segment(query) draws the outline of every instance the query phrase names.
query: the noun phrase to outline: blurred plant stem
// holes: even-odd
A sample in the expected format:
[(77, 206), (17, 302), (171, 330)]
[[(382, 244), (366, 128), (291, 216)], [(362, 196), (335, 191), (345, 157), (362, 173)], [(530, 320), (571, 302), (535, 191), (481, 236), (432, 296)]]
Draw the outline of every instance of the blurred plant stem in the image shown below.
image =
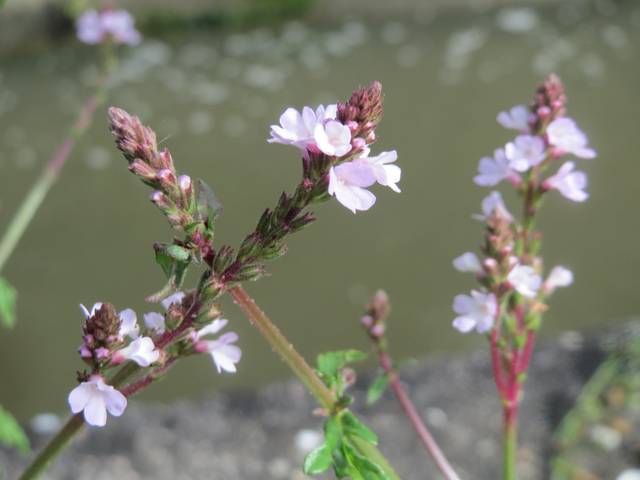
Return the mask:
[[(257, 328), (273, 349), (292, 370), (324, 410), (331, 412), (335, 410), (336, 404), (335, 396), (325, 385), (314, 370), (295, 349), (241, 285), (230, 288), (229, 292), (236, 303), (252, 324)], [(401, 480), (384, 455), (373, 445), (361, 440), (355, 436), (350, 436), (350, 440), (354, 443), (363, 455), (381, 467), (391, 480)]]
[(56, 150), (21, 204), (16, 211), (0, 241), (0, 273), (13, 253), (16, 247), (51, 188), (55, 182), (77, 143), (87, 131), (93, 119), (96, 109), (106, 101), (108, 80), (117, 62), (111, 45), (104, 45), (102, 52), (102, 72), (96, 82), (95, 91), (84, 103), (73, 126), (65, 139)]

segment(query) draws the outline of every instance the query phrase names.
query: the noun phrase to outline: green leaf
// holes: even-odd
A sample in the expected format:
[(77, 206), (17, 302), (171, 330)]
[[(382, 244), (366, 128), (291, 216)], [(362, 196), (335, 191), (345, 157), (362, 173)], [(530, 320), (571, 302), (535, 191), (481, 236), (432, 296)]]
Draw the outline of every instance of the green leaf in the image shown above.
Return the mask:
[(377, 435), (358, 419), (354, 414), (349, 411), (345, 411), (341, 416), (341, 421), (344, 431), (346, 434), (358, 437), (374, 445), (377, 445), (378, 441)]
[(30, 449), (29, 441), (24, 432), (15, 419), (11, 414), (0, 406), (0, 444), (9, 447), (14, 447), (25, 454), (29, 453)]
[(7, 328), (11, 328), (15, 325), (16, 319), (15, 311), (16, 309), (16, 302), (17, 292), (4, 278), (0, 277), (0, 323)]
[(377, 402), (380, 398), (386, 389), (389, 383), (389, 376), (386, 374), (382, 374), (376, 378), (369, 388), (367, 394), (367, 404), (371, 405)]
[[(352, 478), (360, 478), (364, 480), (390, 480), (390, 478), (380, 466), (358, 453), (353, 447), (345, 443), (343, 447), (344, 454), (353, 469), (351, 472)], [(353, 470), (359, 474), (357, 475), (354, 474)]]
[(348, 364), (358, 361), (361, 361), (367, 358), (367, 354), (356, 350), (344, 350), (342, 351), (328, 352), (319, 355), (317, 359), (317, 369), (321, 374), (330, 378), (335, 377), (342, 368)]
[(222, 212), (222, 207), (213, 190), (207, 183), (200, 179), (197, 180), (197, 207), (199, 216), (202, 221), (206, 221), (210, 230), (213, 230), (214, 222), (217, 216)]
[(305, 457), (303, 470), (306, 475), (316, 475), (325, 472), (332, 464), (332, 452), (329, 446), (325, 443), (313, 450)]
[(178, 245), (173, 244), (166, 247), (166, 254), (171, 258), (179, 262), (188, 262), (190, 255), (190, 251), (187, 249)]
[(339, 446), (342, 441), (343, 432), (339, 420), (334, 416), (330, 416), (326, 421), (324, 425), (325, 443), (330, 449), (332, 451), (339, 447)]
[(336, 476), (340, 479), (347, 477), (350, 473), (351, 466), (349, 464), (343, 452), (342, 453), (342, 448), (337, 448), (333, 453), (333, 469)]

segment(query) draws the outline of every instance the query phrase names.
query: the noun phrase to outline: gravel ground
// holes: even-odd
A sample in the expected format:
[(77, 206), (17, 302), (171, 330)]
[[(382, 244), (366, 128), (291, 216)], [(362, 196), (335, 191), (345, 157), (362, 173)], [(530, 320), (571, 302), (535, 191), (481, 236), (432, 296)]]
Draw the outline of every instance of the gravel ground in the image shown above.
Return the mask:
[[(300, 386), (293, 381), (273, 385), (254, 393), (240, 392), (213, 395), (194, 401), (183, 401), (167, 406), (146, 407), (133, 401), (124, 418), (111, 420), (107, 428), (87, 430), (59, 460), (46, 478), (64, 480), (204, 479), (233, 480), (303, 479), (300, 467), (304, 453), (318, 441), (321, 421), (312, 415), (313, 403)], [(494, 394), (487, 351), (480, 351), (462, 356), (427, 358), (402, 370), (402, 377), (418, 407), (463, 479), (499, 479), (500, 445), (500, 406)], [(604, 346), (627, 335), (632, 323), (604, 334), (584, 336), (574, 332), (564, 334), (552, 341), (543, 342), (536, 351), (522, 410), (520, 462), (521, 480), (542, 480), (550, 477), (546, 467), (550, 452), (550, 435), (579, 393), (582, 386), (604, 357)], [(438, 478), (430, 461), (426, 458), (389, 392), (372, 408), (356, 403), (354, 410), (382, 437), (381, 448), (389, 457), (404, 480)], [(16, 478), (21, 459), (0, 450), (0, 463), (7, 465), (8, 479)], [(355, 390), (356, 397), (362, 400), (368, 379), (364, 374)], [(615, 478), (624, 465), (612, 465), (603, 479)], [(41, 447), (46, 438), (34, 434), (33, 439), (36, 448)]]

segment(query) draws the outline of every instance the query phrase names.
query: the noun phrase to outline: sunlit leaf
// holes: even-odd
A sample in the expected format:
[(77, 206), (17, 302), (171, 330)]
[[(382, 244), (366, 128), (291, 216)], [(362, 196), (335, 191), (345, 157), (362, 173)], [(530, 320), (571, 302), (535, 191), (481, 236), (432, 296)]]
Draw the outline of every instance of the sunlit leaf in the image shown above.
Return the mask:
[(1, 406), (0, 407), (0, 444), (9, 447), (17, 448), (21, 452), (27, 454), (30, 450), (30, 446), (29, 441), (21, 427), (12, 415)]
[(382, 374), (376, 378), (369, 388), (367, 394), (367, 404), (371, 405), (378, 401), (386, 389), (389, 383), (389, 376), (386, 374)]
[(349, 435), (356, 436), (376, 446), (378, 442), (378, 436), (372, 431), (353, 414), (349, 411), (345, 411), (341, 416), (341, 420), (344, 431)]
[(4, 278), (0, 277), (0, 323), (7, 328), (11, 328), (15, 325), (16, 319), (15, 313), (17, 292)]
[(314, 475), (325, 472), (332, 464), (332, 452), (329, 446), (325, 443), (313, 450), (305, 457), (303, 470), (306, 475)]

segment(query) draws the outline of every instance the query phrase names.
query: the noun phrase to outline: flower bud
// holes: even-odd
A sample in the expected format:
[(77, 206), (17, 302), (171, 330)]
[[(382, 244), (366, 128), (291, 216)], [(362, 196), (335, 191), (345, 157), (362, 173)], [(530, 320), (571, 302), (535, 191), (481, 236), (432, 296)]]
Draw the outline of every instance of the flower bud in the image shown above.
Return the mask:
[(156, 178), (160, 183), (163, 188), (170, 191), (175, 187), (177, 180), (173, 171), (167, 168), (160, 170), (157, 174)]
[(165, 194), (160, 191), (153, 191), (150, 196), (150, 200), (159, 208), (163, 210), (170, 208), (170, 205), (167, 198)]
[(178, 183), (179, 187), (185, 198), (189, 199), (193, 193), (192, 182), (191, 178), (187, 175), (181, 175), (178, 179)]
[(365, 148), (366, 146), (366, 142), (363, 138), (357, 137), (352, 140), (352, 145), (355, 150), (361, 150)]

